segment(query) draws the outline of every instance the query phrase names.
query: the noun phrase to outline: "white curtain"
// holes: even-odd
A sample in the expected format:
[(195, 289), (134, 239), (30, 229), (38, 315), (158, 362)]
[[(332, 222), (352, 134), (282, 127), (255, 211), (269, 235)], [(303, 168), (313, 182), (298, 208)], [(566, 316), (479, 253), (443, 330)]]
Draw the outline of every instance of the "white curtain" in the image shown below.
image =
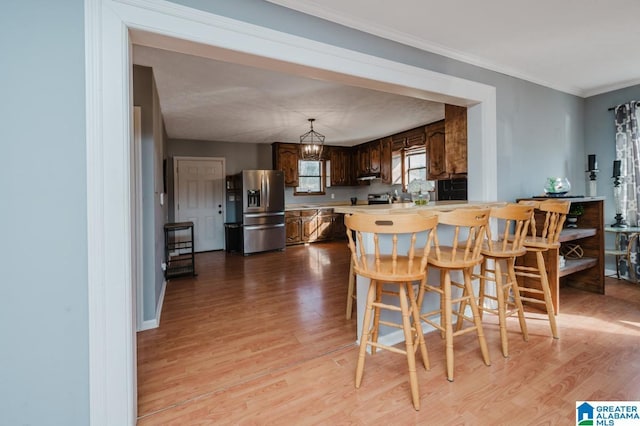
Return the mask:
[(631, 102), (617, 106), (615, 110), (616, 138), (616, 159), (621, 161), (621, 193), (622, 213), (629, 226), (638, 226), (638, 199), (640, 199), (640, 189), (637, 184), (640, 179), (640, 148), (639, 119), (638, 115), (640, 102), (636, 101)]

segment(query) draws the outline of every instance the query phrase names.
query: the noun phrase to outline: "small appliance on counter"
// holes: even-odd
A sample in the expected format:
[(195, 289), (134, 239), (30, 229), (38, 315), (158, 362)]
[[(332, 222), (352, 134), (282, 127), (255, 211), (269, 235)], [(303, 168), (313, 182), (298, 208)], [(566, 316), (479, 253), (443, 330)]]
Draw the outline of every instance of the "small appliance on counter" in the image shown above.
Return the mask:
[(259, 252), (284, 249), (286, 241), (284, 203), (284, 173), (279, 170), (244, 170), (233, 178), (239, 188), (236, 191), (235, 201), (236, 223), (241, 224), (242, 234), (242, 253), (246, 255)]
[(370, 205), (381, 204), (387, 204), (391, 203), (391, 199), (390, 194), (386, 193), (381, 193), (383, 194), (368, 194), (368, 198), (367, 196), (369, 206)]

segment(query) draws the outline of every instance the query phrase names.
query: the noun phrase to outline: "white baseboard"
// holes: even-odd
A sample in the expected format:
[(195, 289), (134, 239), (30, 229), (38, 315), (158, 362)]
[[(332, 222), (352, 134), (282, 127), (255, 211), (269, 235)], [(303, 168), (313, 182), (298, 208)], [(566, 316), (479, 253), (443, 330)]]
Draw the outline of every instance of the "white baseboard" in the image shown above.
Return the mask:
[(167, 283), (165, 279), (163, 282), (161, 291), (157, 306), (155, 318), (148, 320), (143, 321), (142, 325), (138, 331), (143, 331), (159, 327), (163, 303), (165, 294), (166, 287)]

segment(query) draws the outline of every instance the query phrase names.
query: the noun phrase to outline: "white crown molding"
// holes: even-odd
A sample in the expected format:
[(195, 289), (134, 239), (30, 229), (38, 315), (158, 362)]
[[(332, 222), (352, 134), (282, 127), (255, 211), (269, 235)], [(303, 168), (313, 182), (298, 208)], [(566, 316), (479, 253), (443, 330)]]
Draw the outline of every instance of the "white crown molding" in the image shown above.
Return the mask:
[(433, 42), (381, 25), (348, 16), (329, 8), (320, 6), (313, 2), (306, 0), (265, 0), (272, 3), (364, 32), (429, 52), (437, 54), (472, 65), (503, 74), (566, 93), (578, 96), (585, 97), (584, 91), (578, 87), (561, 85), (537, 78), (523, 71), (494, 62), (488, 61), (486, 59)]
[(623, 89), (640, 84), (640, 79), (637, 79), (629, 81), (612, 85), (603, 86), (593, 89), (586, 91), (583, 96), (584, 98), (590, 97), (609, 92), (621, 89)]

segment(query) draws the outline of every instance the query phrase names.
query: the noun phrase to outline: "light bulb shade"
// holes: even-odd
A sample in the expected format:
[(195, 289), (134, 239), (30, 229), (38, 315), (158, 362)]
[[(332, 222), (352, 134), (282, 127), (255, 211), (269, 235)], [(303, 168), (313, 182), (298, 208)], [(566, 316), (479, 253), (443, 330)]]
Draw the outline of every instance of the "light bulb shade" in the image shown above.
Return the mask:
[(322, 159), (323, 147), (325, 136), (317, 132), (313, 128), (313, 121), (316, 119), (309, 119), (310, 125), (310, 130), (302, 135), (300, 137), (300, 159), (308, 161), (318, 161)]

